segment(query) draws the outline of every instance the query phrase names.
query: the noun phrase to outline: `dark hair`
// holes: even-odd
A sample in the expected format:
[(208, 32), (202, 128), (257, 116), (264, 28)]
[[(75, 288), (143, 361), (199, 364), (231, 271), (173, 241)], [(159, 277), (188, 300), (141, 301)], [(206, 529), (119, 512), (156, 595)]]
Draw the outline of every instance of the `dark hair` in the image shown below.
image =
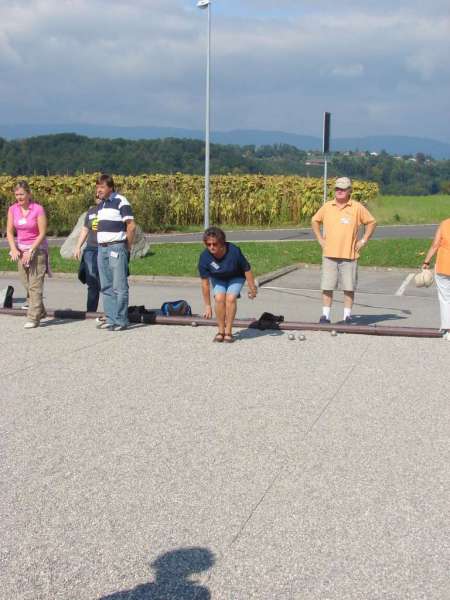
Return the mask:
[(113, 177), (107, 174), (102, 174), (96, 179), (96, 184), (105, 184), (111, 189), (115, 192), (115, 186), (114, 182)]
[(203, 242), (207, 242), (205, 241), (210, 237), (216, 238), (219, 243), (224, 244), (225, 244), (226, 240), (226, 236), (225, 232), (221, 229), (217, 227), (208, 227), (210, 228), (206, 229), (203, 235)]
[(27, 181), (25, 180), (21, 180), (15, 185), (14, 190), (15, 191), (19, 189), (23, 189), (26, 192), (31, 195), (31, 189)]

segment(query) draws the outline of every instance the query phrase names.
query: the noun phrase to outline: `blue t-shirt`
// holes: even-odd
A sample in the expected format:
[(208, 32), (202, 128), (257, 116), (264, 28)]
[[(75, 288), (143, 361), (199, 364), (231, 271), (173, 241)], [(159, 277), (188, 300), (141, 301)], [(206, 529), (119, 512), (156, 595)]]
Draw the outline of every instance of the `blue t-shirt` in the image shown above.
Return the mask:
[(249, 263), (241, 251), (240, 248), (231, 243), (227, 242), (226, 247), (227, 249), (225, 255), (220, 259), (215, 258), (206, 248), (200, 256), (198, 266), (199, 273), (201, 278), (212, 278), (225, 281), (237, 277), (245, 277), (245, 272), (250, 271), (251, 267)]

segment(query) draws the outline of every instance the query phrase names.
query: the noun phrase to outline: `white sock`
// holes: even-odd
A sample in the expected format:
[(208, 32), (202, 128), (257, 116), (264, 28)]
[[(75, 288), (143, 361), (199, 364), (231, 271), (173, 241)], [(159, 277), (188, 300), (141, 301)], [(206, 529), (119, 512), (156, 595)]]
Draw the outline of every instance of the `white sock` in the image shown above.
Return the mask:
[(344, 308), (344, 321), (347, 317), (351, 317), (352, 309), (350, 308)]
[(331, 307), (328, 307), (324, 306), (322, 310), (322, 314), (328, 319), (330, 319), (331, 311)]

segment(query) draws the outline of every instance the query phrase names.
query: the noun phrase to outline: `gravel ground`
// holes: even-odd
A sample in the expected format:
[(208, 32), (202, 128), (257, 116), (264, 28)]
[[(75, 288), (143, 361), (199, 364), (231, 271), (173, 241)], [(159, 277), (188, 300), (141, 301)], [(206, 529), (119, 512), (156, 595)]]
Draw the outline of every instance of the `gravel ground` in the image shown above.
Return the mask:
[(306, 341), (289, 341), (286, 334), (242, 331), (235, 345), (212, 344), (213, 329), (165, 326), (140, 327), (124, 332), (97, 331), (92, 322), (51, 322), (36, 330), (22, 330), (23, 319), (0, 316), (2, 379), (0, 423), (0, 559), (2, 566), (0, 597), (5, 600), (251, 600), (445, 600), (450, 597), (449, 567), (449, 443), (450, 407), (446, 391), (450, 344), (441, 340), (419, 340), (308, 333)]

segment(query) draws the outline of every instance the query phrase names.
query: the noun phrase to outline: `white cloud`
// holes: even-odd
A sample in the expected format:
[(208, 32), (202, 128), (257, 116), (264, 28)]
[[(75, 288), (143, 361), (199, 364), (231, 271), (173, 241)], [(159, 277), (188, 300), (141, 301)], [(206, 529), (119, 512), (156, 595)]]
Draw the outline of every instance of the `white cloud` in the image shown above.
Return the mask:
[[(310, 134), (319, 132), (322, 110), (331, 110), (335, 116), (335, 128), (357, 136), (382, 131), (441, 137), (450, 136), (450, 123), (444, 126), (441, 112), (449, 101), (450, 19), (447, 0), (430, 0), (426, 6), (416, 0), (391, 2), (380, 0), (335, 2), (306, 0), (245, 0), (246, 18), (239, 16), (242, 2), (217, 0), (213, 22), (213, 87), (214, 121), (217, 128), (247, 127), (296, 131)], [(3, 122), (81, 122), (141, 125), (171, 125), (181, 127), (201, 127), (203, 120), (206, 18), (192, 0), (114, 0), (0, 0), (0, 70), (0, 93)]]
[(332, 69), (331, 74), (337, 77), (352, 78), (359, 77), (363, 75), (364, 71), (364, 66), (361, 64), (349, 64), (347, 65), (338, 65)]

